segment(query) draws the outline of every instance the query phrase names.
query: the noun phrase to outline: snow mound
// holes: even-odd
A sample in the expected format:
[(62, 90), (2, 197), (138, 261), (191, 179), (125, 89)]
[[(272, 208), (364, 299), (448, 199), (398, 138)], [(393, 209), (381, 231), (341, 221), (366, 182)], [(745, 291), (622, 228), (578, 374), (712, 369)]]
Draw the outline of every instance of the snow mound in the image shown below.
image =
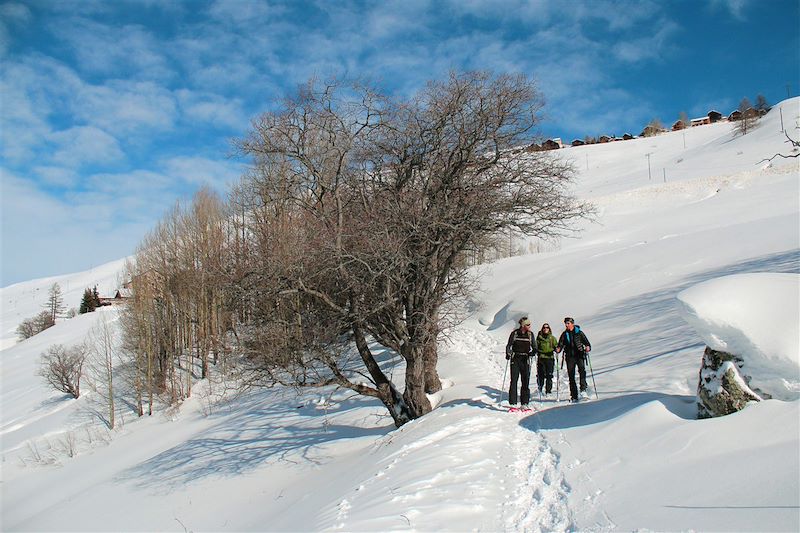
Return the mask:
[(749, 273), (715, 278), (680, 292), (677, 296), (681, 315), (697, 332), (710, 348), (738, 355), (744, 358), (743, 372), (752, 378), (752, 384), (780, 399), (789, 400), (800, 398), (800, 275), (780, 273)]

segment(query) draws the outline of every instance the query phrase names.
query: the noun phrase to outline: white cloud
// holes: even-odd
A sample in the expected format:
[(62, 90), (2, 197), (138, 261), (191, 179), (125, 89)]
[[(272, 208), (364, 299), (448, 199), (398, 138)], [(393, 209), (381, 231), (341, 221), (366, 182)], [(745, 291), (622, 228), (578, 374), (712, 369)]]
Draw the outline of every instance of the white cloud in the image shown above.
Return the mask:
[(86, 122), (108, 131), (129, 133), (129, 132), (146, 130), (150, 132), (171, 129), (177, 117), (177, 108), (174, 94), (164, 87), (151, 82), (123, 80), (113, 80), (102, 86), (86, 86), (75, 97), (73, 113), (76, 119)]
[(168, 81), (176, 76), (169, 64), (162, 50), (168, 47), (169, 43), (157, 38), (146, 28), (136, 25), (112, 25), (74, 16), (51, 23), (49, 28), (56, 37), (67, 44), (71, 53), (77, 58), (77, 70), (117, 77), (128, 76), (138, 79)]
[(0, 286), (53, 274), (53, 264), (58, 272), (80, 271), (111, 260), (130, 255), (149, 226), (151, 221), (143, 221), (118, 224), (112, 224), (109, 218), (111, 214), (100, 209), (92, 209), (93, 204), (84, 202), (75, 203), (50, 196), (39, 189), (29, 181), (11, 173), (4, 169), (0, 169), (2, 176), (2, 193), (0, 197), (0, 223), (1, 229), (0, 250)]
[(0, 4), (0, 57), (4, 57), (11, 43), (11, 39), (8, 26), (13, 24), (22, 25), (26, 25), (31, 19), (31, 13), (29, 8), (23, 4), (13, 2), (9, 2), (4, 4)]
[(32, 169), (33, 173), (39, 177), (44, 184), (63, 188), (73, 188), (79, 181), (79, 175), (73, 170), (68, 168), (57, 166), (48, 166), (34, 166)]
[(232, 129), (241, 130), (247, 126), (250, 117), (244, 112), (242, 98), (227, 98), (213, 93), (197, 92), (186, 90), (178, 90), (176, 95), (184, 120), (194, 124), (201, 122), (212, 124), (216, 127), (224, 126)]
[(711, 7), (716, 10), (721, 10), (726, 12), (735, 19), (742, 21), (746, 20), (745, 12), (752, 2), (749, 0), (711, 0)]
[(182, 156), (168, 159), (163, 164), (165, 174), (171, 177), (197, 186), (207, 184), (219, 190), (223, 190), (226, 185), (237, 180), (242, 174), (244, 170), (244, 163), (228, 160), (221, 161), (202, 157), (190, 157)]
[(125, 156), (116, 138), (102, 130), (91, 126), (79, 126), (50, 134), (50, 141), (57, 146), (51, 160), (55, 163), (70, 168), (75, 168), (85, 165), (96, 163), (106, 164), (122, 160)]
[(679, 26), (672, 21), (660, 21), (657, 25), (657, 30), (651, 35), (631, 40), (617, 42), (613, 47), (614, 55), (620, 60), (629, 63), (636, 63), (649, 60), (657, 60), (661, 59), (672, 50), (672, 43), (671, 38), (679, 32)]
[(274, 17), (284, 12), (286, 9), (278, 5), (267, 2), (245, 1), (234, 2), (229, 0), (214, 0), (208, 10), (208, 15), (213, 19), (219, 22), (227, 24), (244, 25), (260, 25), (271, 17)]
[(0, 17), (5, 21), (11, 21), (24, 24), (29, 22), (31, 19), (31, 11), (26, 5), (15, 2), (8, 2), (0, 5)]

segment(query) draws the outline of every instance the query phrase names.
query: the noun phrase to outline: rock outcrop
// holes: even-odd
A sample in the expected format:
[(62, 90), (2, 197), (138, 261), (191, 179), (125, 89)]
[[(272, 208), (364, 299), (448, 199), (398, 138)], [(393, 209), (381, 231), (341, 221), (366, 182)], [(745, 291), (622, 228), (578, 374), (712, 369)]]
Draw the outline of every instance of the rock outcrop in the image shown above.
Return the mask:
[(762, 400), (768, 395), (760, 394), (750, 388), (748, 378), (741, 373), (743, 359), (736, 355), (706, 347), (703, 357), (699, 378), (697, 394), (698, 410), (698, 418), (709, 418), (727, 415), (743, 409), (749, 402)]

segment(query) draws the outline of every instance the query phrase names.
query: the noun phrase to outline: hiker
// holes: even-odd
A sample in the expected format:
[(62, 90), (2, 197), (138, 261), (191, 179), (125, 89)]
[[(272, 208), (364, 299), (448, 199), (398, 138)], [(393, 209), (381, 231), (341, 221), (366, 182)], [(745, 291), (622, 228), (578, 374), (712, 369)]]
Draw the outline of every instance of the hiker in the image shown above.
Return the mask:
[(588, 339), (579, 326), (575, 326), (573, 317), (564, 318), (565, 330), (560, 336), (556, 351), (558, 353), (565, 352), (561, 362), (566, 359), (569, 380), (571, 400), (573, 402), (578, 401), (578, 389), (575, 379), (575, 368), (578, 367), (579, 377), (580, 393), (582, 398), (588, 398), (586, 391), (587, 387), (585, 362), (586, 354), (592, 349)]
[(517, 388), (517, 383), (521, 378), (521, 393), (520, 398), (523, 410), (529, 410), (530, 391), (529, 384), (530, 379), (531, 359), (535, 354), (535, 347), (530, 321), (526, 315), (519, 319), (519, 327), (510, 334), (506, 349), (506, 359), (511, 361), (511, 379), (509, 391), (509, 402), (512, 410), (516, 410), (518, 401)]
[(545, 394), (549, 395), (552, 391), (553, 374), (555, 365), (555, 357), (554, 352), (558, 345), (558, 341), (552, 333), (549, 324), (544, 323), (537, 335), (536, 340), (536, 350), (538, 355), (537, 362), (537, 382), (539, 394), (541, 395), (544, 387)]

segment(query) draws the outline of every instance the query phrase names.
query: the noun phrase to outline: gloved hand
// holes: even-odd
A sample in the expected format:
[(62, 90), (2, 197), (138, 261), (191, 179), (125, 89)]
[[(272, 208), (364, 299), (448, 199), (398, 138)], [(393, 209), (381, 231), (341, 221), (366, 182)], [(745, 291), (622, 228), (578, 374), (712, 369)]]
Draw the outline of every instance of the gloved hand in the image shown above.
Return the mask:
[(508, 352), (506, 352), (505, 358), (506, 360), (510, 360), (511, 358), (511, 354)]

